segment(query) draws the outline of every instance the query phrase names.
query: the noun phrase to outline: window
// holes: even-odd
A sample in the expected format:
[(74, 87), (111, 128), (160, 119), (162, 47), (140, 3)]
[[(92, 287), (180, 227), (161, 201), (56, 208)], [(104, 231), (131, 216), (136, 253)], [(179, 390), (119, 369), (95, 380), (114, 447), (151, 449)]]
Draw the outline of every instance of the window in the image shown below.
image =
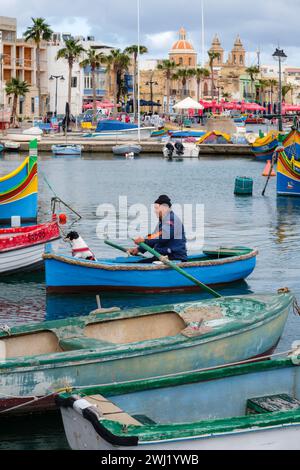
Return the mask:
[(92, 87), (92, 80), (91, 75), (85, 75), (84, 80), (84, 88), (87, 89), (91, 89)]
[(243, 58), (243, 57), (241, 54), (240, 59), (240, 64), (243, 65), (243, 61), (244, 63)]
[(73, 88), (77, 88), (77, 77), (72, 77), (71, 80), (71, 87)]
[(31, 99), (31, 113), (34, 114), (35, 112), (35, 99), (33, 96)]
[(183, 57), (179, 58), (179, 65), (183, 65), (183, 58), (181, 58)]
[(233, 58), (233, 63), (236, 64), (236, 56), (234, 53)]
[(192, 64), (192, 60), (193, 59), (189, 58), (189, 66), (193, 65)]

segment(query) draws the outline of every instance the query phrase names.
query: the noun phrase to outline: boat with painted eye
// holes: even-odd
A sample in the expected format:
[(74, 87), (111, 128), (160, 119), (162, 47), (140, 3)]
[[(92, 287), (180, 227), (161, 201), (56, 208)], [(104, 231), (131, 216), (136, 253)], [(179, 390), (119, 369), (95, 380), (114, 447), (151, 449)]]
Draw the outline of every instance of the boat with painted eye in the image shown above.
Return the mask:
[[(171, 268), (159, 263), (145, 263), (145, 259), (140, 257), (120, 257), (112, 259), (100, 259), (96, 261), (90, 261), (82, 259), (76, 259), (68, 255), (56, 254), (49, 245), (44, 256), (45, 262), (46, 282), (47, 292), (66, 292), (73, 293), (91, 291), (115, 291), (152, 293), (174, 291), (187, 291), (197, 289), (193, 283), (182, 276)], [(245, 279), (253, 272), (256, 264), (257, 249), (234, 247), (232, 248), (221, 248), (214, 250), (206, 250), (199, 254), (189, 256), (186, 262), (178, 263), (179, 267), (183, 268), (187, 273), (195, 277), (205, 284), (212, 285), (225, 284)]]
[(83, 147), (82, 145), (72, 144), (67, 144), (63, 145), (54, 145), (50, 148), (52, 148), (52, 153), (55, 155), (81, 155), (82, 151), (83, 151)]
[[(26, 407), (14, 410), (21, 413), (55, 406), (53, 393), (63, 388), (116, 383), (196, 370), (200, 368), (212, 367), (252, 358), (266, 354), (276, 346), (281, 336), (294, 298), (290, 292), (271, 295), (253, 295), (230, 297), (120, 311), (116, 309), (96, 311), (87, 316), (20, 326), (9, 328), (4, 325), (0, 329), (0, 410), (27, 403)], [(43, 398), (38, 401), (32, 397)]]
[(296, 130), (292, 130), (282, 143), (280, 147), (277, 148), (277, 154), (278, 158), (277, 165), (277, 196), (289, 196), (300, 197), (300, 132)]
[(59, 227), (56, 221), (33, 226), (13, 228), (0, 229), (0, 275), (7, 275), (18, 272), (37, 269), (43, 265), (43, 254), (47, 243), (51, 242), (56, 243), (60, 238), (60, 234)]
[(55, 401), (60, 408), (67, 440), (73, 450), (218, 450), (300, 450), (300, 349), (296, 349), (284, 358), (197, 372), (191, 372), (164, 377), (103, 386), (75, 389), (68, 393), (60, 393)]

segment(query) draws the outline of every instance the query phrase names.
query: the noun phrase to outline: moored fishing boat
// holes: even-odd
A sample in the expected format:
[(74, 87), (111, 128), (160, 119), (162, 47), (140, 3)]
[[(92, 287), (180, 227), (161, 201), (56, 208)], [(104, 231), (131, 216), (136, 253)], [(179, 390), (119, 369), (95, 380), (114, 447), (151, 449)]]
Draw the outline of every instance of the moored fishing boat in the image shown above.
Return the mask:
[(129, 154), (139, 155), (142, 150), (142, 146), (137, 144), (126, 144), (122, 145), (119, 145), (112, 147), (112, 150), (113, 154), (118, 155), (125, 156)]
[(231, 143), (231, 138), (229, 134), (224, 133), (217, 131), (210, 131), (206, 133), (197, 141), (198, 146), (199, 145), (204, 144), (226, 144)]
[[(184, 278), (176, 272), (162, 264), (140, 263), (141, 257), (121, 257), (113, 259), (102, 259), (95, 261), (89, 261), (81, 259), (75, 259), (70, 256), (55, 254), (48, 246), (45, 254), (46, 286), (48, 292), (77, 292), (90, 290), (100, 291), (121, 290), (127, 292), (163, 292), (175, 290), (191, 290), (196, 288), (192, 282)], [(188, 273), (209, 285), (223, 284), (244, 279), (250, 275), (255, 268), (257, 251), (249, 248), (235, 248), (229, 249), (221, 248), (217, 250), (205, 251), (199, 255), (190, 256), (186, 262), (177, 264)]]
[(280, 147), (277, 148), (277, 154), (278, 158), (277, 165), (277, 194), (280, 196), (293, 196), (300, 197), (300, 132), (294, 129), (285, 139)]
[(0, 224), (9, 224), (12, 216), (19, 216), (22, 223), (35, 221), (37, 217), (38, 203), (38, 186), (37, 163), (37, 145), (36, 141), (30, 142), (30, 151), (31, 155), (25, 159), (19, 167), (7, 175), (0, 177)]
[(131, 140), (137, 140), (139, 135), (143, 139), (150, 138), (151, 134), (155, 129), (155, 127), (142, 127), (139, 129), (137, 125), (133, 124), (126, 123), (118, 121), (108, 120), (104, 120), (99, 122), (95, 133), (83, 134), (83, 137), (88, 138), (99, 140), (112, 140), (116, 139)]
[(269, 159), (271, 160), (274, 153), (278, 145), (279, 140), (278, 139), (278, 131), (270, 131), (267, 135), (263, 137), (259, 137), (252, 145), (252, 149), (254, 157), (258, 160), (266, 161)]
[(3, 145), (4, 145), (4, 150), (7, 151), (16, 151), (20, 149), (20, 143), (11, 141), (5, 141)]
[(87, 316), (20, 326), (10, 328), (2, 326), (0, 330), (0, 410), (6, 409), (27, 402), (26, 408), (18, 408), (17, 412), (42, 409), (53, 406), (53, 394), (63, 388), (108, 384), (147, 378), (217, 366), (260, 356), (273, 349), (280, 339), (294, 296), (288, 292), (282, 292), (274, 295), (250, 295), (238, 297), (231, 297), (122, 311), (116, 309), (96, 311)]
[(60, 238), (60, 234), (58, 225), (56, 221), (34, 226), (29, 226), (16, 228), (0, 229), (0, 275), (6, 275), (25, 270), (32, 270), (43, 265), (43, 260), (42, 256), (44, 252), (46, 243), (52, 242)]
[(169, 158), (175, 157), (176, 158), (198, 158), (199, 156), (200, 149), (198, 145), (194, 142), (178, 141), (174, 143), (170, 141), (163, 147), (163, 153), (164, 157)]
[(300, 450), (300, 350), (295, 349), (287, 357), (260, 362), (197, 372), (190, 372), (177, 375), (90, 388), (82, 388), (59, 394), (55, 401), (60, 408), (67, 440), (72, 450), (254, 450)]
[(83, 147), (82, 145), (70, 144), (67, 144), (63, 145), (54, 145), (51, 147), (52, 151), (53, 154), (58, 155), (81, 155), (82, 149), (83, 151)]

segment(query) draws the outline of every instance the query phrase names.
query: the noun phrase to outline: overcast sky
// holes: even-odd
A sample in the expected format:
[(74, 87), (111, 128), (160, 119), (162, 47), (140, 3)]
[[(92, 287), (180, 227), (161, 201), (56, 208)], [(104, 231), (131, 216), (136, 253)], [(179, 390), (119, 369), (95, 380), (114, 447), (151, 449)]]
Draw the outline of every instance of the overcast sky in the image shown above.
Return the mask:
[[(261, 49), (261, 63), (266, 64), (273, 64), (272, 54), (278, 45), (283, 48), (288, 56), (287, 64), (300, 67), (300, 36), (299, 32), (300, 0), (204, 0), (205, 10), (205, 42), (207, 50), (215, 33), (219, 34), (223, 46), (226, 51), (230, 51), (238, 32), (248, 53), (247, 60), (249, 65), (256, 63), (256, 49)], [(137, 43), (137, 0), (0, 0), (0, 15), (16, 17), (20, 35), (31, 22), (31, 17), (44, 17), (55, 32), (69, 32), (75, 35), (94, 35), (96, 39), (106, 44), (120, 48)], [(187, 29), (189, 38), (197, 51), (201, 52), (201, 0), (141, 0), (141, 43), (149, 48), (149, 58), (160, 58), (165, 57), (178, 35), (179, 28), (183, 26)]]

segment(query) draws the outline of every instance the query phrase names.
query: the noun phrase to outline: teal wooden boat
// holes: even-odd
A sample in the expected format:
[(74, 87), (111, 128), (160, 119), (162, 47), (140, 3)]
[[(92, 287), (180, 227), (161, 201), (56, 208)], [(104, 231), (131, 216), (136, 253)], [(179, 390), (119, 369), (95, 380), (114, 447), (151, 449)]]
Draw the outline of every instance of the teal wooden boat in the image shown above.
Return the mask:
[(91, 388), (76, 389), (69, 393), (60, 394), (55, 401), (60, 407), (67, 439), (71, 448), (77, 450), (227, 450), (300, 450), (300, 349), (295, 349), (288, 357), (230, 367), (171, 376)]
[[(18, 408), (17, 412), (42, 409), (53, 406), (53, 392), (70, 387), (106, 384), (159, 376), (226, 364), (263, 355), (273, 350), (280, 338), (294, 297), (290, 292), (271, 295), (250, 295), (239, 297), (223, 297), (215, 299), (123, 311), (116, 309), (93, 312), (88, 316), (8, 328), (0, 327), (0, 411), (24, 403), (28, 403), (25, 408)], [(43, 398), (37, 401), (34, 397)]]

